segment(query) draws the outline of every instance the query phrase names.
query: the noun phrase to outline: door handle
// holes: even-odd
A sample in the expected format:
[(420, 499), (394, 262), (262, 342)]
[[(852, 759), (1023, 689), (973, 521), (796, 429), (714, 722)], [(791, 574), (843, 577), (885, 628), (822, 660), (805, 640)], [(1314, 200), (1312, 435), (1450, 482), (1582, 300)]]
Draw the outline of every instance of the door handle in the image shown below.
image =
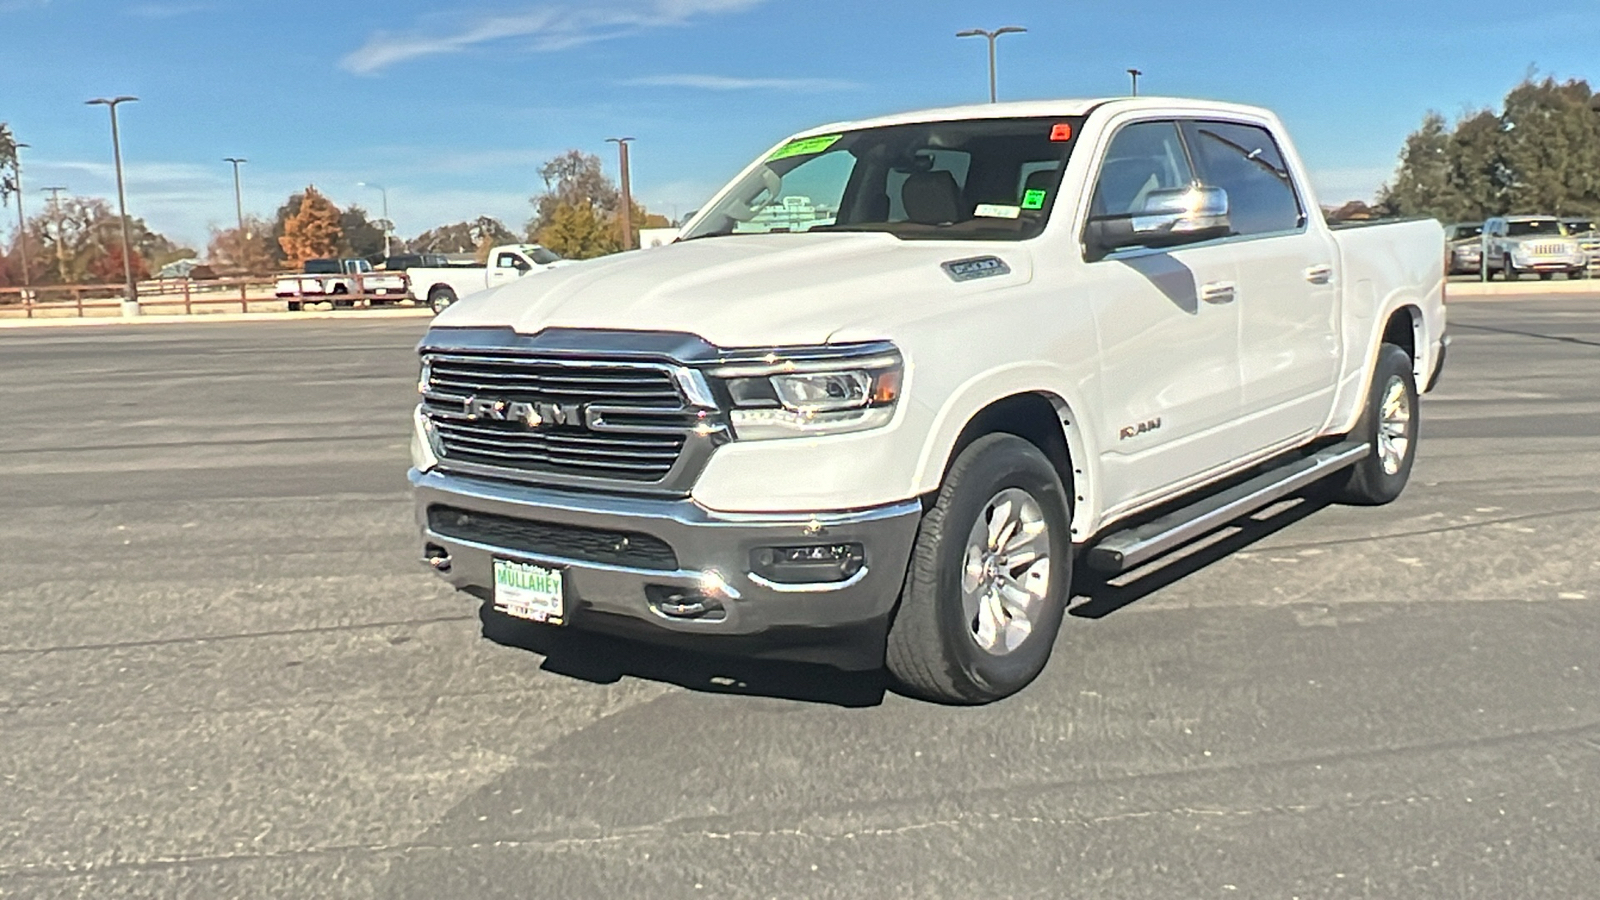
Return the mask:
[(1232, 282), (1212, 282), (1202, 286), (1200, 290), (1200, 299), (1211, 304), (1223, 304), (1233, 302), (1236, 298), (1236, 284)]
[(1306, 280), (1312, 284), (1325, 285), (1331, 283), (1333, 276), (1333, 267), (1325, 263), (1307, 268), (1304, 273)]

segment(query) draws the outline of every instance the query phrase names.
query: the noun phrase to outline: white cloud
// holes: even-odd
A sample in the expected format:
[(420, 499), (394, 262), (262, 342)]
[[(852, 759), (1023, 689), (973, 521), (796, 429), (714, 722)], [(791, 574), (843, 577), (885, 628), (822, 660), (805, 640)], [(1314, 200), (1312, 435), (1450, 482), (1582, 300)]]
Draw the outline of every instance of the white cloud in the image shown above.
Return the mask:
[(152, 19), (166, 19), (206, 11), (212, 9), (213, 4), (197, 2), (195, 3), (147, 3), (138, 5), (126, 10), (127, 14), (136, 17)]
[(696, 74), (669, 74), (643, 77), (625, 80), (621, 84), (630, 86), (680, 87), (714, 91), (766, 90), (797, 92), (820, 92), (845, 91), (859, 89), (860, 85), (853, 82), (835, 79), (800, 78), (737, 77)]
[(433, 16), (427, 24), (407, 33), (377, 32), (340, 62), (344, 70), (368, 76), (399, 63), (430, 56), (458, 53), (478, 46), (498, 42), (519, 41), (526, 50), (550, 52), (661, 27), (679, 26), (701, 16), (738, 12), (753, 8), (766, 0), (625, 0), (608, 4), (538, 6), (519, 13), (485, 16), (461, 25), (459, 17)]

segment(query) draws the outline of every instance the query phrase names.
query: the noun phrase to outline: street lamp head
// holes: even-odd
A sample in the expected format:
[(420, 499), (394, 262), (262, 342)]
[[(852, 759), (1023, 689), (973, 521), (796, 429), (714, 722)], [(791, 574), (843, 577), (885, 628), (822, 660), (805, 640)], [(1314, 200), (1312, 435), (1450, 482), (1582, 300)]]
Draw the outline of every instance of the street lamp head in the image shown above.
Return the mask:
[(98, 98), (86, 101), (86, 105), (105, 105), (110, 107), (114, 107), (119, 104), (125, 102), (137, 101), (139, 98), (135, 96), (125, 95), (120, 95), (113, 98)]
[(632, 137), (622, 137), (618, 138), (608, 138), (604, 141), (621, 144), (625, 144), (631, 142), (636, 141), (636, 138)]
[(249, 161), (245, 158), (224, 158), (222, 161), (237, 165), (244, 164)]
[(994, 34), (998, 35), (1018, 33), (1026, 33), (1027, 29), (1025, 27), (1015, 26), (1005, 26), (996, 30)]

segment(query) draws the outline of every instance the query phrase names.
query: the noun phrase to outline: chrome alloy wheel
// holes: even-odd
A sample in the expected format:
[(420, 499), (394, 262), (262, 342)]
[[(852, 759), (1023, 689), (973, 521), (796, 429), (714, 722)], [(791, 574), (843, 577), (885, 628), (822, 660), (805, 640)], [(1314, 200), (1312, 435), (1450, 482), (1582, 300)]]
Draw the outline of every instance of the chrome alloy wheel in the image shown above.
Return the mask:
[(1397, 376), (1391, 376), (1386, 385), (1380, 409), (1380, 418), (1377, 439), (1377, 449), (1384, 472), (1391, 476), (1396, 475), (1401, 469), (1407, 456), (1411, 441), (1410, 433), (1412, 416), (1410, 395), (1403, 380)]
[(984, 506), (969, 535), (963, 559), (962, 585), (964, 613), (973, 639), (981, 649), (995, 656), (1006, 656), (1024, 643), (1032, 632), (1035, 619), (1040, 615), (1050, 586), (1050, 531), (1039, 503), (1027, 491), (1009, 487), (992, 497)]

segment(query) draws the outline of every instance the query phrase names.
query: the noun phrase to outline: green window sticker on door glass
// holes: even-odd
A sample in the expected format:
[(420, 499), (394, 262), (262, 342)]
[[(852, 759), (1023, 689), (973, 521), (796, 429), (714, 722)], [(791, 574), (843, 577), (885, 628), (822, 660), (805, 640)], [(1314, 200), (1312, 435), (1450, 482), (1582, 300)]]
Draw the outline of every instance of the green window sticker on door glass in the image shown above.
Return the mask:
[(792, 141), (782, 147), (771, 155), (768, 160), (770, 162), (792, 157), (820, 153), (828, 149), (843, 137), (842, 133), (797, 139)]
[(1021, 205), (1021, 209), (1026, 210), (1038, 210), (1043, 209), (1047, 196), (1047, 191), (1043, 189), (1030, 189), (1025, 192)]

